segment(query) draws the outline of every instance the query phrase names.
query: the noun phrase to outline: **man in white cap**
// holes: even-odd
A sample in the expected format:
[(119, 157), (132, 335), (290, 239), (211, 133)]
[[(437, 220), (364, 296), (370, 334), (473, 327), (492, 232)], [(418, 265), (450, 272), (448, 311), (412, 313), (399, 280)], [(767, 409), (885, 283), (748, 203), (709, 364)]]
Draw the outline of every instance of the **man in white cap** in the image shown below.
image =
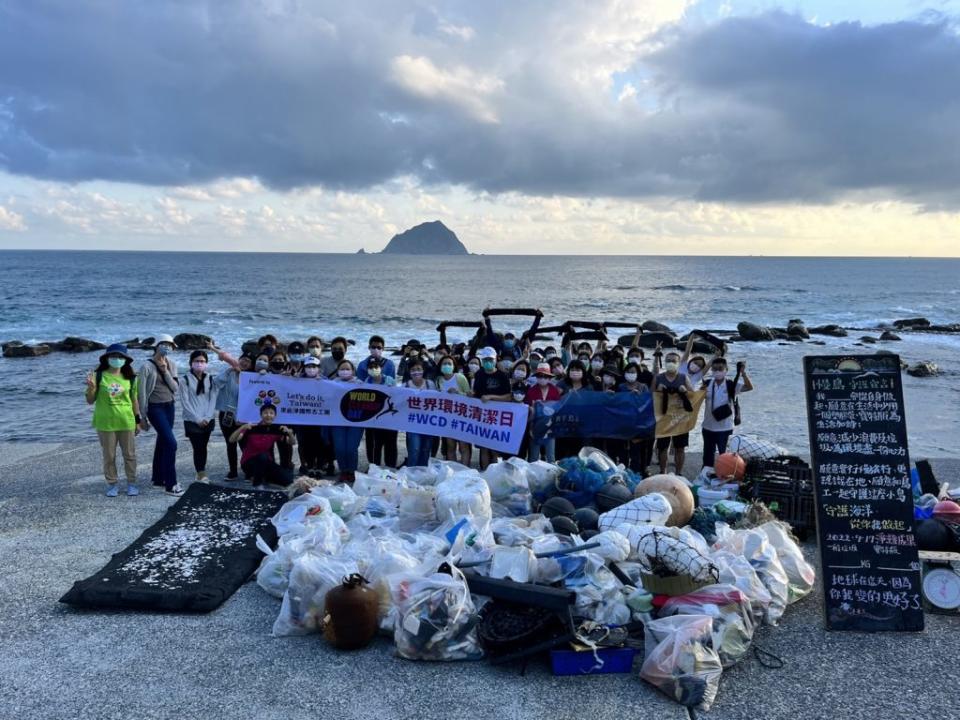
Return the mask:
[[(474, 378), (473, 387), (473, 394), (484, 402), (493, 401), (512, 401), (510, 378), (506, 373), (497, 369), (497, 354), (494, 348), (488, 346), (481, 349), (477, 356), (481, 363), (481, 368)], [(494, 451), (480, 447), (480, 468), (483, 469), (496, 460), (497, 455)]]
[(157, 437), (153, 459), (152, 480), (155, 486), (163, 486), (168, 494), (180, 495), (183, 491), (176, 478), (176, 461), (177, 443), (173, 429), (175, 418), (175, 400), (179, 383), (176, 364), (169, 355), (176, 347), (173, 337), (167, 334), (161, 334), (156, 337), (153, 356), (145, 362), (139, 371), (139, 395), (140, 407), (148, 409), (141, 422), (141, 429), (145, 431), (152, 426), (156, 431)]

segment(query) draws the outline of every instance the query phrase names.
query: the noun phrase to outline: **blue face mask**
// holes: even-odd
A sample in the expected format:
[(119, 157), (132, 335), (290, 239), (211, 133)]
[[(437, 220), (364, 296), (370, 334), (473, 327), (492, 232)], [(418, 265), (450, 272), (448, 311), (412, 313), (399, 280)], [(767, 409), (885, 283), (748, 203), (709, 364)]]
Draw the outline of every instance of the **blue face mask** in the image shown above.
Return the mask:
[(162, 357), (166, 357), (171, 353), (171, 348), (167, 345), (160, 345), (157, 349), (158, 354)]
[(108, 357), (108, 363), (111, 368), (118, 369), (122, 368), (126, 362), (125, 358), (119, 357)]
[(300, 354), (293, 354), (288, 358), (293, 362), (303, 362), (304, 358), (304, 355)]
[(482, 364), (484, 369), (487, 371), (493, 371), (496, 365), (495, 361), (491, 360), (485, 360)]
[(504, 340), (503, 344), (506, 349), (512, 349), (515, 345), (515, 341), (511, 339), (512, 340)]

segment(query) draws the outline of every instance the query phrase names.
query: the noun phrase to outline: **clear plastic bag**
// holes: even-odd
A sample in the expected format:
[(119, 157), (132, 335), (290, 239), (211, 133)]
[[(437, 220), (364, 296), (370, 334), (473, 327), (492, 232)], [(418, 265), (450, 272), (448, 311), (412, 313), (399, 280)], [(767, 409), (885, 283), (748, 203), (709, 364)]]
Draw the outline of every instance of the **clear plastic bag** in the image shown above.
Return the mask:
[(714, 584), (684, 595), (668, 598), (661, 608), (661, 616), (680, 615), (707, 615), (713, 619), (712, 646), (716, 650), (724, 668), (729, 668), (748, 654), (755, 628), (750, 600), (747, 595), (733, 585), (725, 584)]
[(679, 615), (655, 620), (645, 625), (645, 659), (640, 671), (640, 676), (677, 702), (685, 706), (704, 711), (709, 710), (716, 697), (722, 672), (722, 667), (719, 656), (712, 646), (712, 618), (704, 615)]
[(364, 502), (349, 485), (342, 484), (326, 485), (313, 487), (309, 494), (327, 499), (333, 512), (344, 520), (348, 520), (363, 509)]
[(525, 518), (494, 518), (489, 525), (498, 545), (511, 546), (523, 545), (528, 546), (537, 538), (553, 533), (553, 528), (548, 519), (540, 515), (536, 515)]
[(399, 512), (399, 529), (404, 532), (409, 532), (436, 525), (436, 490), (432, 487), (411, 486), (400, 489)]
[(756, 571), (747, 559), (740, 555), (736, 555), (726, 550), (715, 550), (711, 557), (719, 572), (719, 579), (721, 584), (729, 584), (743, 592), (750, 602), (751, 616), (754, 626), (758, 625), (763, 622), (768, 613), (768, 609), (772, 601), (772, 597), (760, 579)]
[(469, 514), (477, 518), (482, 518), (487, 520), (491, 519), (491, 498), (489, 489), (486, 483), (480, 475), (474, 471), (458, 473), (437, 485), (436, 490), (437, 517), (442, 523), (452, 518), (458, 518)]
[(628, 538), (619, 532), (614, 530), (609, 530), (599, 533), (591, 538), (588, 543), (600, 543), (600, 548), (594, 548), (591, 552), (598, 555), (607, 561), (620, 562), (625, 560), (630, 556), (631, 548)]
[(257, 546), (265, 555), (257, 571), (256, 578), (257, 584), (270, 595), (278, 598), (282, 598), (287, 589), (289, 581), (289, 575), (293, 560), (293, 556), (289, 545), (285, 545), (283, 539), (279, 539), (277, 550), (271, 549), (264, 539), (258, 534), (256, 538)]
[(432, 573), (424, 576), (397, 574), (389, 578), (392, 599), (398, 610), (394, 638), (398, 654), (406, 659), (440, 661), (469, 660), (480, 659), (483, 655), (476, 632), (476, 611), (463, 574), (453, 567), (452, 574)]
[(765, 533), (756, 529), (746, 529), (732, 530), (724, 523), (717, 523), (717, 541), (714, 547), (727, 550), (735, 554), (740, 554), (748, 560), (772, 598), (766, 609), (765, 622), (770, 625), (776, 625), (786, 609), (789, 592), (789, 583), (787, 575), (780, 561), (776, 550), (768, 540)]
[(280, 537), (305, 533), (308, 525), (321, 521), (328, 516), (334, 516), (330, 503), (326, 498), (310, 493), (305, 493), (285, 503), (271, 520)]
[(381, 468), (375, 465), (370, 465), (367, 473), (356, 472), (353, 489), (356, 494), (362, 496), (380, 498), (396, 506), (399, 502), (399, 492), (404, 483), (393, 471)]
[(356, 563), (309, 553), (304, 553), (295, 559), (290, 574), (289, 585), (283, 597), (280, 611), (273, 627), (273, 635), (278, 637), (309, 634), (320, 630), (324, 614), (324, 605), (327, 592), (341, 583), (343, 578), (358, 571)]
[(516, 516), (530, 514), (532, 505), (532, 498), (528, 476), (529, 463), (517, 457), (513, 457), (505, 461), (499, 461), (487, 467), (481, 474), (489, 488), (492, 501), (504, 507), (509, 514)]
[(527, 479), (529, 488), (535, 501), (542, 504), (547, 499), (556, 494), (558, 480), (564, 471), (557, 465), (539, 460), (527, 465)]
[(814, 568), (806, 561), (800, 548), (793, 539), (788, 526), (781, 522), (768, 522), (755, 528), (764, 533), (775, 550), (788, 579), (788, 590), (787, 603), (791, 604), (803, 598), (813, 590), (816, 574)]

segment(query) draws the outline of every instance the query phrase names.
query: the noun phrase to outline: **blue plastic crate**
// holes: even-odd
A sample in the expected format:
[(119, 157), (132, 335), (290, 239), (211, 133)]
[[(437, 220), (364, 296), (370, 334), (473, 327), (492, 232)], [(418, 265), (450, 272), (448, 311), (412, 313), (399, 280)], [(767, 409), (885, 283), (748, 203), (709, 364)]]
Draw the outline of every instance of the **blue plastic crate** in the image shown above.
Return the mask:
[[(595, 655), (593, 651), (551, 650), (552, 673), (556, 676), (617, 673), (631, 673), (635, 652), (634, 648), (600, 648)], [(602, 667), (598, 667), (597, 657), (603, 662)]]

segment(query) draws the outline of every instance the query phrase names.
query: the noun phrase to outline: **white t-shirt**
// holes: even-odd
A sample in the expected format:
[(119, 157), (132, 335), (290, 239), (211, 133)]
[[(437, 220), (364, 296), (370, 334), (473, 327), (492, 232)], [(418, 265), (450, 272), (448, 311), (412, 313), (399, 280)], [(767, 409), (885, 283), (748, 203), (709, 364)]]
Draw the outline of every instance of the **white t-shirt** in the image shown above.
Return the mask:
[[(715, 432), (733, 431), (734, 427), (734, 414), (720, 421), (716, 420), (713, 415), (713, 409), (731, 403), (727, 390), (727, 384), (726, 380), (719, 384), (711, 380), (706, 389), (706, 395), (704, 401), (704, 413), (702, 425), (703, 429)], [(742, 378), (738, 381), (736, 390), (739, 395), (745, 383)]]
[(439, 390), (444, 393), (452, 391), (457, 394), (461, 393), (456, 374), (454, 374), (449, 379), (445, 379), (441, 374), (438, 379)]

